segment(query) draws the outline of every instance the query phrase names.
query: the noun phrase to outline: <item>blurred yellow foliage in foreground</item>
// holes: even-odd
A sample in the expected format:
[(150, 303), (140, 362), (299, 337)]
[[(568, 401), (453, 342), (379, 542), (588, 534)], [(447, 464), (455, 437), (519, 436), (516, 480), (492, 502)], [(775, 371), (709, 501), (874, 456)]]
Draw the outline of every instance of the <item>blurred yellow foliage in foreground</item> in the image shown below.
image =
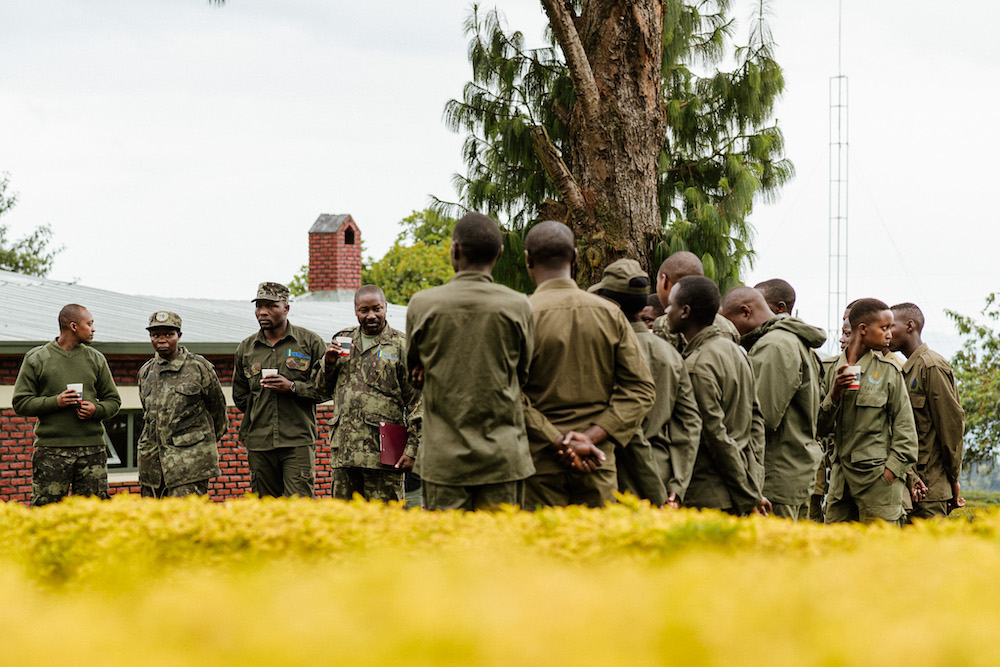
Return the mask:
[(440, 665), (444, 664), (527, 665), (998, 665), (1000, 646), (991, 635), (1000, 625), (1000, 515), (996, 510), (969, 512), (964, 519), (921, 524), (905, 529), (797, 524), (777, 519), (738, 519), (711, 512), (655, 510), (633, 499), (602, 510), (571, 508), (536, 512), (430, 513), (361, 502), (245, 499), (216, 505), (200, 499), (152, 501), (121, 495), (108, 502), (76, 499), (34, 510), (15, 504), (0, 505), (0, 626), (5, 630), (0, 652), (3, 665), (112, 664), (165, 665)]

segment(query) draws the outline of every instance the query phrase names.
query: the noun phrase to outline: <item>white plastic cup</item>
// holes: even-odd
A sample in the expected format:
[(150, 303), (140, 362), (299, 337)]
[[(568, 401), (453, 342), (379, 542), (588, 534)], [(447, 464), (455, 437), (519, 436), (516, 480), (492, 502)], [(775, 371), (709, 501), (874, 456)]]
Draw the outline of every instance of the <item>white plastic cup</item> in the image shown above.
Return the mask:
[(78, 402), (82, 402), (83, 398), (84, 383), (69, 383), (66, 385), (66, 389), (76, 392), (77, 396), (79, 397)]
[(860, 365), (855, 365), (846, 367), (846, 374), (854, 374), (854, 379), (848, 387), (848, 389), (853, 390), (858, 390), (860, 387), (860, 377), (862, 371)]
[(278, 375), (278, 370), (275, 368), (266, 368), (261, 370), (262, 379), (265, 378)]
[(341, 356), (349, 356), (352, 348), (353, 342), (351, 337), (339, 336), (334, 339), (337, 344), (342, 348)]

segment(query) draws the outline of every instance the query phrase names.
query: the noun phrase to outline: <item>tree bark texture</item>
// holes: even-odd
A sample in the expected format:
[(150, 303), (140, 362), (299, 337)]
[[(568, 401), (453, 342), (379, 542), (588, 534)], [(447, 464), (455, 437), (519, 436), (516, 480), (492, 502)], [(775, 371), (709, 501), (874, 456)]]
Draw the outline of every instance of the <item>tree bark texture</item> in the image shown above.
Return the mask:
[(581, 254), (578, 280), (597, 282), (604, 267), (616, 259), (630, 256), (646, 266), (660, 237), (657, 161), (664, 142), (664, 118), (661, 87), (663, 0), (584, 0), (580, 17), (572, 16), (563, 0), (541, 0), (555, 35), (566, 58), (577, 95), (568, 123), (569, 137), (561, 156), (544, 135), (533, 133), (535, 151), (561, 195), (567, 210), (566, 221), (575, 232)]

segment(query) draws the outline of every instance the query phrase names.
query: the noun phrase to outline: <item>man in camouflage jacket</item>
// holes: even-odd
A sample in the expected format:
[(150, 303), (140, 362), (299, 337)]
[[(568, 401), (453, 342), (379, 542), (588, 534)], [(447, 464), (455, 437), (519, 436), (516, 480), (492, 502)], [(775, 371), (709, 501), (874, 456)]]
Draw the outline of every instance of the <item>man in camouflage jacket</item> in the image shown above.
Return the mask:
[(203, 495), (208, 493), (209, 479), (219, 474), (217, 443), (227, 430), (226, 400), (212, 364), (203, 357), (178, 346), (181, 335), (181, 317), (174, 313), (162, 311), (153, 314), (147, 327), (156, 355), (142, 366), (139, 372), (140, 397), (144, 411), (144, 427), (138, 443), (140, 485), (143, 497), (174, 497), (194, 494)]
[[(333, 395), (335, 415), (330, 424), (333, 497), (348, 500), (356, 493), (370, 500), (403, 500), (403, 474), (413, 467), (421, 432), (422, 408), (421, 392), (409, 383), (405, 355), (405, 335), (386, 324), (386, 301), (383, 291), (375, 285), (365, 285), (356, 292), (354, 302), (359, 326), (338, 332), (327, 350), (317, 384)], [(403, 454), (391, 466), (380, 462), (380, 427), (382, 423), (405, 426), (407, 439)], [(350, 337), (349, 350), (337, 341), (343, 337)]]

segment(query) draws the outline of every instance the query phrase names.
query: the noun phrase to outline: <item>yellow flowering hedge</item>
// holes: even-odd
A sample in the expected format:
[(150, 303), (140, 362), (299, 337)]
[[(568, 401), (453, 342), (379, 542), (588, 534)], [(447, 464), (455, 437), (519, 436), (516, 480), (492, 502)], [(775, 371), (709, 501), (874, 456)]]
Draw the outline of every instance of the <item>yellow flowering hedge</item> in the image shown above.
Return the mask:
[(200, 499), (151, 501), (125, 495), (106, 502), (76, 499), (34, 510), (15, 504), (0, 505), (0, 615), (2, 664), (277, 665), (380, 664), (589, 665), (715, 664), (720, 665), (992, 665), (1000, 663), (1000, 651), (991, 634), (1000, 624), (1000, 512), (996, 509), (967, 512), (956, 520), (922, 523), (902, 531), (886, 527), (824, 526), (773, 519), (738, 519), (711, 512), (659, 511), (631, 498), (602, 510), (571, 508), (536, 512), (430, 513), (361, 502), (244, 499), (216, 505)]

